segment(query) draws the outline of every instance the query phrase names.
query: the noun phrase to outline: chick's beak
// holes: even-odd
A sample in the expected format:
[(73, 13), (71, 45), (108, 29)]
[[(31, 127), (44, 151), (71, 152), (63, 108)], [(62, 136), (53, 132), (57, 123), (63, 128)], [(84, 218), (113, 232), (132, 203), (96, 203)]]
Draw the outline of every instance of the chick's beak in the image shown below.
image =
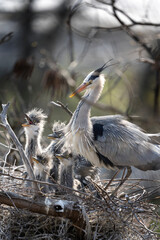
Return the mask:
[(30, 126), (32, 122), (30, 118), (29, 118), (27, 114), (25, 114), (26, 119), (28, 123), (25, 123), (21, 125), (24, 127), (29, 127)]
[(38, 159), (36, 157), (32, 157), (32, 160), (37, 163), (39, 163)]
[(76, 95), (76, 94), (81, 92), (86, 89), (86, 87), (89, 85), (86, 83), (82, 83), (69, 97), (71, 98)]
[(63, 158), (62, 156), (57, 154), (56, 157), (60, 160), (64, 159)]
[(55, 140), (56, 138), (52, 135), (54, 134), (49, 134), (47, 138), (50, 139)]
[(26, 123), (22, 124), (22, 127), (29, 127), (31, 125), (29, 124)]

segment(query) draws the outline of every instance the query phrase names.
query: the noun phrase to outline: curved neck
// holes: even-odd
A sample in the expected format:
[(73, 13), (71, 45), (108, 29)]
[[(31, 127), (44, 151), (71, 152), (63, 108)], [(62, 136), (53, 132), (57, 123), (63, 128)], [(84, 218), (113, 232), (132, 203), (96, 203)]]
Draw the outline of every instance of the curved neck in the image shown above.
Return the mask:
[(92, 105), (97, 102), (103, 89), (104, 84), (105, 80), (103, 76), (101, 74), (99, 81), (99, 83), (93, 88), (88, 91), (84, 94), (83, 98), (78, 105), (76, 110), (75, 111), (71, 120), (71, 124), (74, 129), (72, 130), (85, 129), (90, 129), (91, 124), (90, 119), (90, 113)]

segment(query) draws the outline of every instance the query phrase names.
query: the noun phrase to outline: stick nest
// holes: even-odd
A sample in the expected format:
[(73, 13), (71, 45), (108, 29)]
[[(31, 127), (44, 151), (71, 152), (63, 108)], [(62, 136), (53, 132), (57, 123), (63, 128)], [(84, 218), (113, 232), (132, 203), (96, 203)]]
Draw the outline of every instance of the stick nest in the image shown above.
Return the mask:
[[(111, 185), (110, 189), (105, 189), (105, 184), (97, 181), (90, 180), (90, 186), (85, 189), (76, 191), (69, 191), (65, 188), (66, 194), (60, 194), (64, 192), (64, 190), (61, 186), (58, 186), (59, 190), (57, 194), (53, 192), (47, 193), (46, 196), (52, 199), (57, 199), (77, 201), (82, 207), (87, 218), (86, 228), (81, 230), (84, 232), (84, 239), (105, 240), (129, 240), (146, 239), (151, 240), (160, 239), (158, 232), (160, 233), (160, 220), (157, 211), (158, 206), (147, 201), (145, 190), (137, 191), (137, 185), (136, 187), (136, 191), (132, 191), (132, 193), (117, 197), (111, 197), (110, 192), (115, 188)], [(11, 207), (1, 204), (0, 207), (0, 239), (11, 240), (23, 239), (27, 240), (32, 239), (36, 240), (49, 239), (59, 239), (64, 240), (79, 239), (79, 230), (70, 220), (56, 217), (42, 215), (37, 213), (32, 213), (26, 210), (17, 209), (16, 207)], [(19, 169), (11, 168), (5, 169), (5, 175), (0, 175), (0, 185), (1, 192), (12, 192), (24, 197), (32, 198), (32, 190), (26, 185), (25, 181), (21, 180), (24, 169), (22, 165)], [(131, 185), (125, 185), (126, 194)]]

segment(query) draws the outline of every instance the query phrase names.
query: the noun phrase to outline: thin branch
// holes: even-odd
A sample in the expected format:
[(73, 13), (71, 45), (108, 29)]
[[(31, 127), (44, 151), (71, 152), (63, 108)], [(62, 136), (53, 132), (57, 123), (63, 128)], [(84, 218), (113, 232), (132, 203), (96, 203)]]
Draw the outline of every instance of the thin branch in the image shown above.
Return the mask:
[(68, 107), (68, 106), (63, 104), (63, 103), (59, 101), (58, 100), (56, 104), (54, 101), (51, 101), (52, 104), (58, 107), (62, 107), (71, 117), (73, 114)]
[[(116, 6), (115, 5), (115, 9), (116, 11), (121, 13), (126, 17), (133, 23), (131, 24), (126, 25), (127, 27), (131, 27), (137, 25), (145, 26), (149, 26), (160, 27), (160, 23), (156, 23), (155, 21), (155, 23), (146, 21), (144, 22), (134, 20), (134, 19), (121, 9)], [(112, 7), (112, 3), (108, 3), (102, 0), (98, 0), (96, 1)], [(93, 7), (95, 7), (95, 6), (89, 3), (86, 4), (89, 5)], [(105, 11), (106, 11), (106, 9), (102, 8), (101, 9)]]
[(99, 202), (102, 202), (101, 199), (99, 199), (88, 193), (80, 191), (81, 190), (78, 190), (62, 185), (56, 182), (57, 183), (43, 182), (45, 181), (33, 180), (24, 178), (15, 176), (7, 173), (1, 173), (0, 171), (0, 175), (2, 175), (10, 178), (15, 179), (22, 181), (33, 182), (38, 183), (36, 184), (47, 185), (53, 187), (57, 186), (61, 188), (62, 189), (68, 190), (79, 194), (79, 195), (83, 195), (87, 197), (91, 197)]
[[(141, 40), (138, 36), (134, 34), (132, 30), (124, 23), (118, 15), (117, 12), (117, 7), (115, 5), (116, 1), (114, 0), (112, 0), (112, 5), (111, 3), (112, 7), (113, 13), (115, 17), (122, 26), (124, 30), (131, 38), (142, 46), (147, 52), (151, 57), (152, 55), (151, 48), (149, 47), (143, 42)], [(127, 17), (126, 13), (125, 16)], [(129, 19), (130, 21), (130, 18)]]
[(0, 39), (0, 44), (2, 44), (9, 41), (13, 36), (13, 32), (11, 32), (7, 34)]
[(2, 146), (6, 148), (11, 150), (18, 151), (18, 149), (14, 148), (13, 148), (2, 143), (0, 143), (0, 146)]

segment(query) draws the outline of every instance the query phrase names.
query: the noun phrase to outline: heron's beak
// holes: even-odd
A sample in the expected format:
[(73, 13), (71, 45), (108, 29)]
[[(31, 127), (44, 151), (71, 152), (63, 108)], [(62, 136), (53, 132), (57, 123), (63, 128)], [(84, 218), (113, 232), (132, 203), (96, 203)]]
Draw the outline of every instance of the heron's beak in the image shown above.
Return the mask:
[(50, 139), (55, 140), (56, 138), (52, 135), (54, 134), (49, 134), (47, 138)]
[(36, 157), (32, 157), (32, 160), (37, 163), (39, 163), (38, 159)]
[(29, 118), (27, 114), (25, 114), (26, 120), (29, 122), (27, 123), (22, 124), (23, 127), (28, 127), (33, 123), (31, 119)]
[(76, 95), (76, 94), (81, 92), (86, 89), (86, 87), (89, 85), (86, 83), (82, 83), (69, 97), (71, 98)]
[(29, 127), (31, 125), (29, 124), (25, 123), (21, 125), (24, 127)]
[(60, 160), (64, 159), (65, 158), (61, 155), (56, 155), (56, 157)]

